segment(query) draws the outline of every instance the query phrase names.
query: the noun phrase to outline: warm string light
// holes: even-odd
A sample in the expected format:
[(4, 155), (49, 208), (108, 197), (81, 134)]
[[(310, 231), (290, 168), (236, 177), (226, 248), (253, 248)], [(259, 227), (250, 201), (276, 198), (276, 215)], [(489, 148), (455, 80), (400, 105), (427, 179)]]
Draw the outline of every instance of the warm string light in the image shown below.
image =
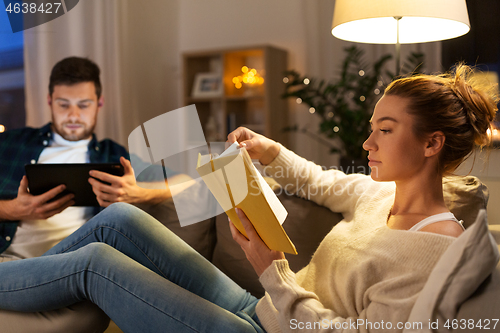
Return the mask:
[(249, 68), (246, 66), (242, 66), (241, 70), (243, 74), (239, 76), (235, 77), (233, 77), (232, 81), (237, 89), (238, 89), (242, 88), (242, 84), (244, 83), (250, 85), (262, 85), (264, 82), (264, 78), (258, 74), (257, 70), (255, 69)]
[[(339, 126), (335, 126), (331, 129), (337, 134), (340, 130)], [(364, 70), (362, 70), (362, 69), (358, 71), (358, 75), (362, 77), (366, 74)], [(310, 107), (309, 109), (309, 113), (313, 115), (316, 111), (314, 107)], [(303, 84), (308, 85), (311, 81), (307, 78), (303, 79)], [(379, 95), (381, 92), (381, 90), (377, 88), (373, 91), (375, 95)], [(497, 135), (497, 137), (500, 136), (500, 132), (496, 129), (493, 130), (493, 135)], [(288, 77), (283, 77), (283, 81), (286, 85), (290, 81)], [(367, 99), (363, 95), (359, 97), (359, 101), (363, 102)], [(333, 112), (328, 112), (327, 117), (332, 119), (334, 115)], [(303, 102), (301, 98), (297, 98), (296, 101), (297, 104), (302, 104), (302, 101)], [(377, 84), (380, 88), (381, 87), (383, 86), (383, 82), (378, 80)], [(354, 92), (350, 92), (348, 97), (352, 98), (355, 97)], [(491, 133), (488, 129), (488, 134), (491, 138)], [(245, 71), (242, 67), (242, 71), (245, 72)], [(234, 78), (233, 81), (234, 83), (236, 78)]]
[(4, 132), (6, 128), (5, 127), (5, 126), (0, 124), (0, 133)]

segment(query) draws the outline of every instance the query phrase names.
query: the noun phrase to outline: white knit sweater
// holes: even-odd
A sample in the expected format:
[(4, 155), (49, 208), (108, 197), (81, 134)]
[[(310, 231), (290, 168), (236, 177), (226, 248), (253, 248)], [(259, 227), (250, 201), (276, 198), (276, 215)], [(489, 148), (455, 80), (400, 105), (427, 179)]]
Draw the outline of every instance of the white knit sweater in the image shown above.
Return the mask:
[[(349, 175), (333, 170), (324, 171), (318, 166), (299, 157), (282, 146), (279, 155), (266, 169), (266, 173), (272, 176), (288, 191), (297, 191), (299, 195), (343, 214), (344, 220), (338, 223), (320, 244), (309, 265), (296, 274), (291, 271), (286, 260), (277, 260), (261, 275), (260, 280), (267, 293), (259, 302), (255, 311), (267, 332), (332, 332), (402, 331), (412, 308), (432, 269), (440, 257), (455, 238), (438, 234), (418, 231), (394, 230), (387, 227), (387, 218), (394, 199), (395, 183), (373, 181), (368, 175)], [(303, 221), (312, 227), (322, 221)]]

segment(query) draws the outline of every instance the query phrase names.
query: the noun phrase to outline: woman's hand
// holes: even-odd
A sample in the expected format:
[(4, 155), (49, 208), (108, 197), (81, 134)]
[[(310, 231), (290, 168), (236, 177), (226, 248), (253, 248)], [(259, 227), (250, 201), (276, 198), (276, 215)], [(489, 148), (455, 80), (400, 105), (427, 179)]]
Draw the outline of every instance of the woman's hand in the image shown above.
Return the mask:
[(257, 233), (252, 225), (242, 210), (236, 208), (237, 213), (248, 237), (248, 239), (238, 231), (231, 221), (229, 221), (231, 233), (233, 238), (241, 247), (245, 253), (247, 258), (253, 267), (259, 277), (273, 262), (275, 260), (285, 259), (284, 253), (278, 251), (270, 250)]
[(280, 147), (278, 143), (262, 135), (256, 133), (244, 127), (239, 127), (228, 135), (227, 140), (227, 144), (232, 144), (237, 141), (241, 147), (245, 147), (249, 154), (252, 159), (258, 159), (262, 165), (266, 165), (272, 162), (276, 157), (279, 153)]

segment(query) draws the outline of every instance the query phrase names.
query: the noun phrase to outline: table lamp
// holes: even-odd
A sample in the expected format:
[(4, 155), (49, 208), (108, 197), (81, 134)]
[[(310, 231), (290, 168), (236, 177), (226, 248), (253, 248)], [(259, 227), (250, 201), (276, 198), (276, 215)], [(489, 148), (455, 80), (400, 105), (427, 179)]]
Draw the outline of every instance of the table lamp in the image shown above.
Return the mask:
[(400, 44), (430, 42), (454, 38), (466, 34), (470, 29), (470, 25), (465, 0), (336, 0), (334, 10), (332, 29), (332, 34), (339, 39), (355, 42), (379, 44), (396, 44), (396, 75), (399, 75), (400, 65)]

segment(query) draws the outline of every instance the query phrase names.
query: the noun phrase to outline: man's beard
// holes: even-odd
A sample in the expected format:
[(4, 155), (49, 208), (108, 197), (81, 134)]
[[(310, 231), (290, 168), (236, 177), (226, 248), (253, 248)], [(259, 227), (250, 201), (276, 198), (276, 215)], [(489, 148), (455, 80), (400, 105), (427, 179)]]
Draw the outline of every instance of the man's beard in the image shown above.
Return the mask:
[[(86, 124), (78, 122), (72, 123), (74, 122), (65, 122), (60, 125), (54, 124), (53, 128), (55, 132), (68, 141), (77, 141), (85, 139), (87, 139), (91, 136), (94, 131), (95, 126), (95, 122), (88, 128), (87, 129)], [(82, 125), (83, 131), (84, 132), (78, 133), (72, 131), (69, 133), (66, 131), (64, 131), (64, 126), (68, 124)]]

